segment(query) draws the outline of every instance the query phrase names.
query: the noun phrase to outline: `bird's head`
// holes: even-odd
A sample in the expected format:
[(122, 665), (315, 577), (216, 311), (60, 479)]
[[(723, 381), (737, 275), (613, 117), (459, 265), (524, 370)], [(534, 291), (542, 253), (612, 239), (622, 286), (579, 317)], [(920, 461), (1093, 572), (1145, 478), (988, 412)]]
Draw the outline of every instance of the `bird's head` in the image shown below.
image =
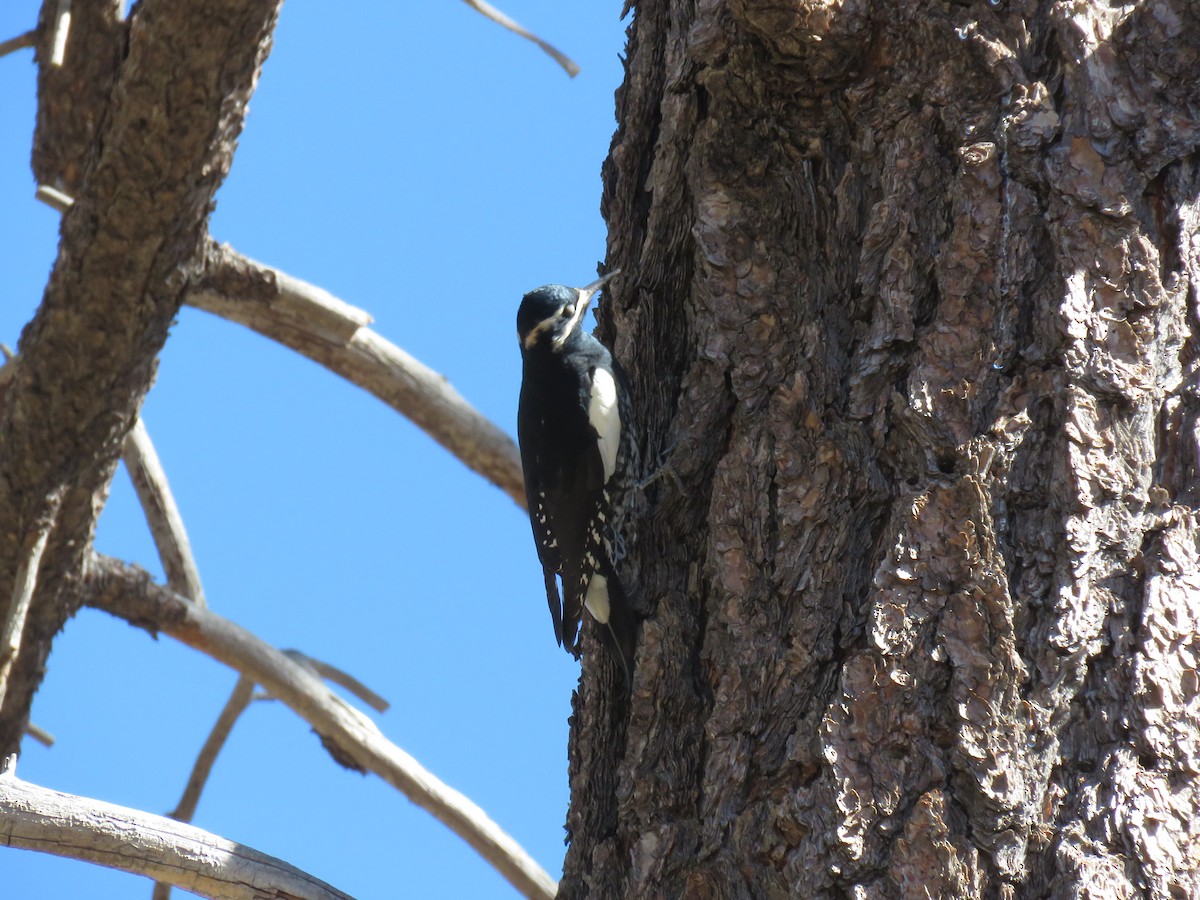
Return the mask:
[(572, 336), (580, 330), (584, 315), (591, 301), (607, 281), (619, 274), (619, 270), (610, 273), (582, 288), (576, 288), (559, 285), (545, 285), (525, 294), (517, 313), (517, 330), (523, 353), (539, 346), (554, 352), (560, 352)]

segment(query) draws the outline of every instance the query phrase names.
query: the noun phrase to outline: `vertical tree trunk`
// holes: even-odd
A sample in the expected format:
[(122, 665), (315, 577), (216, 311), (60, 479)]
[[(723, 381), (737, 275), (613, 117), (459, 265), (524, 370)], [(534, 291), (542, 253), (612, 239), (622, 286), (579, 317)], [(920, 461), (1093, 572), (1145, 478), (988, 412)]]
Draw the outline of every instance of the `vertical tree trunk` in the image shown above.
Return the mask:
[(572, 801), (563, 896), (762, 897), (1200, 897), (1200, 703), (1198, 699), (1197, 350), (1192, 333), (1200, 287), (1200, 20), (1187, 0), (1121, 4), (1066, 2), (869, 3), (642, 0), (636, 7), (604, 197), (611, 265), (623, 268), (604, 327), (633, 377), (650, 452), (666, 447), (675, 476), (652, 485), (632, 559), (646, 620), (628, 701), (595, 650), (586, 662), (572, 731)]

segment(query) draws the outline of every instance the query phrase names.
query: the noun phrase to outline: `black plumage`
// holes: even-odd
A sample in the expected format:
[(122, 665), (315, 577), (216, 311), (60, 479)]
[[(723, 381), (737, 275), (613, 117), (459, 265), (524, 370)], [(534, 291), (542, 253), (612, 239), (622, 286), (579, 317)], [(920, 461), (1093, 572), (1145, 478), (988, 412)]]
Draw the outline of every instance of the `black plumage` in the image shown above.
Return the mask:
[(578, 657), (578, 634), (584, 607), (602, 624), (601, 637), (629, 679), (636, 636), (636, 621), (617, 567), (624, 554), (625, 517), (639, 462), (627, 379), (607, 348), (581, 327), (588, 304), (609, 276), (580, 289), (553, 284), (526, 293), (518, 312), (517, 327), (523, 362), (523, 376), (518, 415), (518, 429), (529, 514), (543, 572), (548, 602), (558, 643)]

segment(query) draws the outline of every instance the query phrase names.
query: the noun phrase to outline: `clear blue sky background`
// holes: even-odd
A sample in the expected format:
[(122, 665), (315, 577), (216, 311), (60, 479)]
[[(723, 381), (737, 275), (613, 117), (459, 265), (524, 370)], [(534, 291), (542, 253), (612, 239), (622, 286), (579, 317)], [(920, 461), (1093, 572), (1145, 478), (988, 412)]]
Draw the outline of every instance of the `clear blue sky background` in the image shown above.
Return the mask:
[[(380, 728), (445, 782), (470, 796), (557, 878), (564, 850), (567, 719), (578, 667), (554, 642), (528, 522), (515, 505), (383, 404), (317, 366), (233, 324), (185, 308), (174, 327), (143, 414), (182, 509), (211, 607), (279, 647), (294, 647), (347, 669), (393, 703)], [(544, 282), (586, 283), (604, 254), (599, 171), (610, 141), (625, 29), (619, 4), (502, 0), (501, 9), (575, 58), (583, 72), (572, 81), (541, 51), (456, 2), (327, 4), (293, 0), (286, 4), (231, 173), (218, 195), (211, 234), (254, 258), (321, 286), (374, 315), (376, 330), (438, 371), (487, 416), (513, 434), (520, 371), (514, 319), (521, 293)], [(358, 897), (509, 897), (515, 892), (458, 838), (377, 778), (346, 772), (332, 762), (304, 723), (279, 703), (258, 703), (239, 722), (201, 802), (195, 824), (292, 862)], [(235, 682), (234, 672), (166, 637), (157, 640), (101, 613), (85, 610), (59, 636), (32, 717), (58, 739), (52, 750), (27, 740), (18, 775), (39, 784), (159, 813), (175, 806), (192, 761)], [(0, 297), (0, 341), (12, 346), (38, 304), (56, 251), (58, 216), (35, 200), (28, 160), (36, 101), (32, 52), (0, 58)], [(150, 882), (90, 865), (2, 848), (0, 880), (5, 898), (148, 898)], [(120, 470), (99, 526), (98, 549), (162, 574), (127, 475)], [(36, 23), (37, 0), (0, 2), (0, 39), (21, 33)]]

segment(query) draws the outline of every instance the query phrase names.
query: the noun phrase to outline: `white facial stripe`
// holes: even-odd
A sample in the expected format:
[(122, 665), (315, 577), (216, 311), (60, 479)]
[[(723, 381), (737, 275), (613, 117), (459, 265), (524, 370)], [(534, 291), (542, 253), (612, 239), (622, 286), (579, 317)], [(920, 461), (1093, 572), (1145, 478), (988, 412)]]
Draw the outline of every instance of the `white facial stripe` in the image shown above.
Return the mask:
[(590, 580), (585, 601), (585, 605), (594, 618), (602, 624), (607, 624), (609, 620), (610, 610), (609, 598), (606, 578), (596, 573)]
[(615, 470), (616, 461), (620, 438), (621, 426), (618, 410), (616, 386), (612, 374), (601, 368), (593, 369), (588, 412), (589, 422), (596, 431), (606, 482), (611, 478)]
[(554, 341), (554, 346), (556, 350), (561, 348), (580, 323), (586, 313), (592, 294), (586, 294), (581, 291), (577, 291), (578, 296), (575, 305), (574, 312), (568, 322), (567, 326)]
[(525, 338), (523, 342), (523, 347), (527, 349), (531, 348), (537, 341), (542, 333), (552, 328), (559, 316), (555, 315), (539, 322), (529, 333)]

